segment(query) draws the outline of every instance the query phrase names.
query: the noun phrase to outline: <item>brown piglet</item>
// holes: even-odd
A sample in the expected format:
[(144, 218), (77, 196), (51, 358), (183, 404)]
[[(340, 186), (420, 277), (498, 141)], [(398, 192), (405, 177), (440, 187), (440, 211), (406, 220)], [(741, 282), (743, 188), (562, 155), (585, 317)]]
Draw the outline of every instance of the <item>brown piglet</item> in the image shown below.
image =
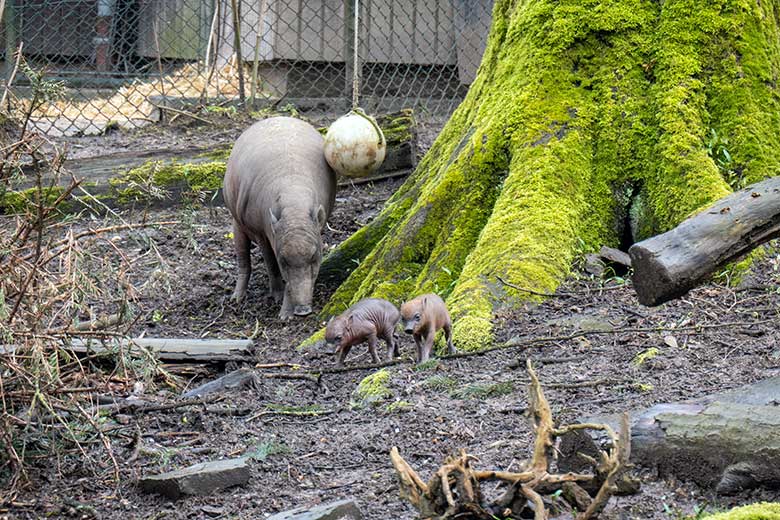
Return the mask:
[(399, 354), (397, 346), (394, 342), (394, 333), (396, 326), (400, 319), (399, 311), (393, 304), (383, 299), (373, 298), (360, 300), (340, 315), (333, 318), (327, 323), (325, 337), (328, 345), (336, 346), (339, 354), (337, 366), (342, 366), (345, 358), (352, 346), (360, 344), (367, 341), (372, 359), (374, 363), (379, 363), (376, 347), (379, 337), (387, 343), (387, 360), (392, 361), (393, 357)]
[(402, 304), (401, 309), (401, 319), (404, 332), (413, 335), (417, 351), (417, 362), (421, 363), (426, 361), (430, 358), (435, 336), (439, 329), (443, 329), (447, 343), (449, 354), (455, 354), (455, 349), (452, 342), (452, 322), (444, 301), (437, 294), (424, 294)]

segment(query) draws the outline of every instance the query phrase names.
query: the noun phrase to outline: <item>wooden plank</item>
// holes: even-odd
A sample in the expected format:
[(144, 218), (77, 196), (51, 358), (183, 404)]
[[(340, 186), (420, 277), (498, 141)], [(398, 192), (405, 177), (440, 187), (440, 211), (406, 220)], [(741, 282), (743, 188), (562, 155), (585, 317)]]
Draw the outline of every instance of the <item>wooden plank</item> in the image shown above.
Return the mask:
[[(237, 361), (252, 361), (253, 342), (249, 339), (243, 340), (193, 339), (181, 338), (138, 338), (134, 339), (121, 339), (121, 348), (130, 348), (132, 352), (136, 353), (140, 352), (139, 348), (144, 348), (156, 354), (159, 359), (170, 361), (210, 362)], [(84, 340), (74, 338), (62, 347), (79, 354), (106, 352), (115, 349), (115, 345), (107, 347), (97, 340)], [(9, 355), (20, 349), (18, 345), (0, 345), (0, 355)]]
[[(154, 353), (162, 360), (177, 361), (177, 360), (192, 361), (244, 361), (252, 359), (253, 342), (249, 339), (243, 340), (194, 339), (182, 338), (138, 338), (129, 340), (121, 339), (121, 346), (138, 352), (138, 347), (147, 349)], [(111, 349), (106, 347), (97, 341), (88, 341), (77, 339), (73, 339), (68, 348), (77, 353), (101, 352)]]

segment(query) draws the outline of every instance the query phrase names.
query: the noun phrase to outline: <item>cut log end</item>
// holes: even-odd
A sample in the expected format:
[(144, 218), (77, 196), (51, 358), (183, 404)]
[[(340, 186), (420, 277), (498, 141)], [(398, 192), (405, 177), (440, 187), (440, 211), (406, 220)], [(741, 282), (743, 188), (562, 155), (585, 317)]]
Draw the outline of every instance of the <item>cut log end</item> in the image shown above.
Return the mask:
[(630, 247), (629, 252), (634, 270), (632, 281), (639, 303), (646, 306), (656, 306), (677, 297), (684, 295), (690, 288), (679, 287), (669, 272), (667, 266), (651, 251), (640, 244)]

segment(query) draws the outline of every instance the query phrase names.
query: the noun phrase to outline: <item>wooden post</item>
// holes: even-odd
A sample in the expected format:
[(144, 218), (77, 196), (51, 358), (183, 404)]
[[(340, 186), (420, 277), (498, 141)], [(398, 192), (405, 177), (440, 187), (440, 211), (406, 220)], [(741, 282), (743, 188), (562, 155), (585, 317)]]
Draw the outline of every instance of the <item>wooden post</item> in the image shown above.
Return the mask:
[(704, 281), (716, 270), (741, 257), (760, 245), (780, 235), (780, 177), (775, 177), (752, 185), (721, 199), (709, 208), (689, 218), (670, 231), (633, 245), (629, 250), (634, 273), (632, 280), (639, 302), (644, 305), (655, 306), (683, 295)]
[(259, 89), (258, 80), (259, 56), (260, 46), (261, 46), (265, 36), (265, 19), (267, 3), (267, 0), (261, 0), (260, 5), (260, 10), (258, 14), (258, 22), (255, 43), (254, 56), (252, 72), (252, 77), (250, 101), (252, 110), (255, 110), (256, 99), (256, 95)]
[(239, 4), (238, 0), (231, 0), (233, 16), (234, 32), (234, 51), (236, 55), (236, 59), (238, 71), (239, 89), (239, 99), (242, 105), (245, 105), (245, 91), (244, 78), (243, 63), (241, 51), (240, 15), (239, 8)]

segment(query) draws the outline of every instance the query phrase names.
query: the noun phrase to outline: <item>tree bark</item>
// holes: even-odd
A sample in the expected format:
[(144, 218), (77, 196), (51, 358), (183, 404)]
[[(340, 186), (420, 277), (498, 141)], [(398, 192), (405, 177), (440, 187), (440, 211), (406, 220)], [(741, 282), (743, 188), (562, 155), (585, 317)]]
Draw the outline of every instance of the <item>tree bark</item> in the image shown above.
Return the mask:
[(684, 221), (677, 227), (665, 233), (633, 245), (629, 251), (634, 269), (633, 282), (640, 304), (655, 306), (685, 294), (708, 278), (713, 272), (762, 244), (780, 235), (780, 178), (772, 178), (750, 186), (724, 198), (708, 209)]
[(374, 220), (332, 253), (349, 274), (322, 313), (326, 316), (339, 313), (359, 299), (371, 296), (387, 298), (397, 304), (422, 292), (435, 291), (445, 298), (453, 316), (455, 346), (464, 350), (481, 349), (493, 340), (492, 319), (497, 310), (516, 307), (529, 296), (496, 281), (496, 277), (542, 292), (552, 292), (569, 271), (574, 257), (605, 245), (616, 247), (626, 235), (628, 214), (638, 240), (665, 231), (742, 185), (780, 173), (780, 100), (774, 78), (780, 76), (780, 50), (777, 46), (779, 0), (767, 2), (729, 0), (704, 5), (688, 0), (651, 1), (497, 0), (494, 5), (493, 24), (478, 75), (466, 96), (415, 171)]

